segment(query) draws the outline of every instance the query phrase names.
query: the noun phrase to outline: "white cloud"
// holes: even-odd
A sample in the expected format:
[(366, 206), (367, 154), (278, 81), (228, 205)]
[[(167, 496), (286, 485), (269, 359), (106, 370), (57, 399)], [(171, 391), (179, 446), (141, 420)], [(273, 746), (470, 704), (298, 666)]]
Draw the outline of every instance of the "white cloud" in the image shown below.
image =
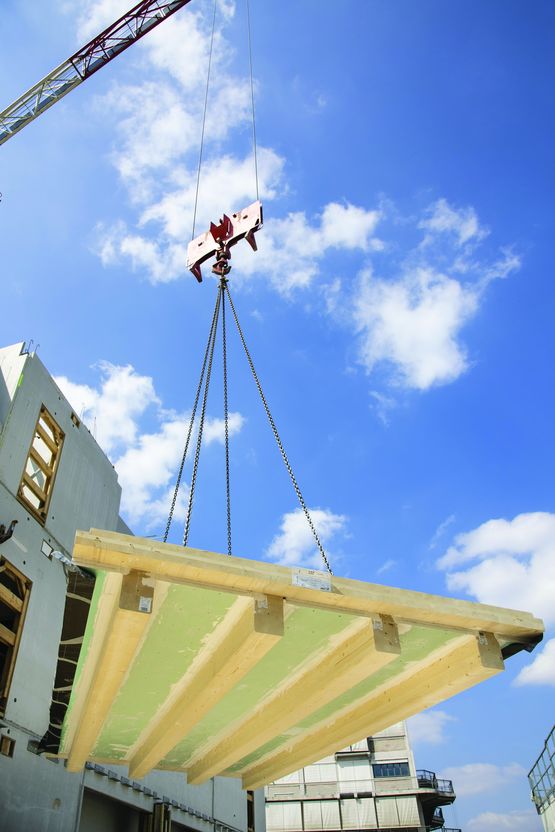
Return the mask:
[(63, 376), (54, 379), (68, 400), (93, 432), (98, 442), (108, 455), (122, 445), (130, 445), (136, 440), (138, 429), (138, 419), (149, 406), (160, 404), (154, 389), (152, 378), (139, 375), (131, 365), (117, 366), (103, 360), (97, 365), (101, 376), (100, 389), (95, 389), (86, 385), (76, 384)]
[[(317, 549), (313, 535), (302, 509), (298, 508), (283, 515), (279, 532), (273, 539), (266, 552), (266, 557), (288, 566), (299, 566), (324, 569), (320, 553)], [(315, 509), (308, 509), (320, 539), (325, 549), (328, 543), (339, 533), (344, 531), (348, 519), (343, 515), (337, 515), (329, 510)]]
[(522, 779), (526, 782), (526, 769), (515, 762), (505, 766), (499, 766), (487, 763), (472, 763), (460, 766), (449, 767), (443, 770), (439, 776), (446, 779), (452, 780), (458, 797), (478, 794), (488, 792), (494, 792), (501, 788), (510, 786), (510, 780)]
[(407, 720), (410, 739), (412, 744), (422, 744), (426, 743), (436, 745), (443, 744), (448, 738), (445, 732), (449, 723), (456, 719), (444, 711), (440, 710), (430, 710), (415, 715)]
[(479, 241), (487, 235), (488, 231), (480, 226), (476, 213), (473, 207), (456, 208), (448, 203), (446, 199), (441, 198), (427, 208), (425, 218), (419, 222), (419, 228), (425, 229), (428, 233), (424, 240), (424, 244), (429, 244), (436, 235), (447, 234), (454, 235), (457, 245), (461, 246), (472, 240)]
[(368, 269), (362, 274), (354, 309), (354, 322), (360, 337), (360, 360), (369, 373), (380, 362), (385, 362), (393, 368), (395, 382), (399, 385), (423, 390), (452, 381), (463, 373), (468, 365), (466, 351), (457, 339), (462, 327), (475, 312), (479, 303), (475, 286), (466, 287), (457, 281), (432, 269), (422, 267), (396, 281), (391, 281), (374, 278)]
[(377, 574), (380, 575), (386, 572), (391, 570), (397, 563), (397, 561), (393, 559), (387, 559), (377, 570)]
[[(75, 383), (63, 376), (55, 379), (64, 394), (92, 431), (100, 445), (113, 461), (122, 489), (122, 513), (130, 525), (148, 531), (164, 522), (168, 515), (177, 470), (183, 449), (188, 426), (188, 416), (164, 410), (155, 391), (152, 377), (139, 375), (132, 366), (118, 366), (102, 361), (98, 366), (101, 376), (98, 388)], [(223, 419), (206, 417), (202, 445), (225, 442), (225, 424)], [(184, 519), (188, 495), (188, 483), (182, 482), (174, 516), (176, 520)], [(244, 418), (239, 412), (231, 412), (229, 416), (229, 436), (239, 433), (244, 424)], [(142, 419), (149, 409), (154, 412), (158, 428), (148, 433), (141, 428)]]
[(542, 684), (555, 686), (555, 637), (546, 642), (544, 647), (536, 656), (532, 662), (521, 670), (515, 681), (516, 685), (529, 685)]
[(447, 529), (456, 519), (454, 514), (450, 514), (445, 520), (440, 523), (434, 533), (430, 542), (429, 547), (431, 549), (435, 548), (440, 539), (444, 534)]
[[(310, 221), (304, 212), (289, 213), (286, 217), (272, 220), (258, 237), (259, 250), (255, 258), (250, 256), (250, 252), (243, 247), (237, 249), (237, 260), (240, 276), (248, 276), (256, 273), (269, 277), (274, 288), (283, 295), (289, 295), (295, 290), (308, 288), (320, 272), (322, 260), (332, 251), (356, 251), (367, 253), (380, 244), (373, 235), (381, 217), (380, 211), (373, 209), (369, 210), (347, 203), (330, 202), (326, 205), (320, 215)], [(326, 303), (332, 307), (339, 283), (335, 282), (326, 286)]]
[(512, 520), (498, 519), (490, 520), (470, 532), (457, 535), (453, 544), (438, 561), (438, 566), (447, 571), (447, 585), (450, 591), (464, 591), (482, 602), (531, 611), (537, 616), (544, 618), (548, 625), (555, 622), (555, 515), (544, 511), (519, 515)]
[(468, 821), (465, 828), (468, 832), (503, 832), (540, 832), (541, 826), (537, 813), (531, 809), (526, 810), (514, 811), (506, 813), (484, 812)]

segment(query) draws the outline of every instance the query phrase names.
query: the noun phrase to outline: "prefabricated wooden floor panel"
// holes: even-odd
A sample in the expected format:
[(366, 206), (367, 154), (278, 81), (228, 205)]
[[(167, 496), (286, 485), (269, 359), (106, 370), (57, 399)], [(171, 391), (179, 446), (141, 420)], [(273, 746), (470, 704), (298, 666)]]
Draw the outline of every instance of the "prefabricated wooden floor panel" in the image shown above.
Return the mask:
[(140, 778), (153, 768), (185, 772), (190, 783), (200, 783), (214, 775), (241, 777), (245, 788), (259, 787), (481, 682), (503, 670), (502, 650), (512, 644), (534, 645), (543, 631), (542, 622), (527, 613), (317, 574), (262, 562), (221, 555), (100, 530), (77, 533), (73, 561), (96, 571), (97, 579), (70, 701), (64, 722), (60, 752), (73, 772), (81, 769), (87, 760), (128, 766), (130, 777)]

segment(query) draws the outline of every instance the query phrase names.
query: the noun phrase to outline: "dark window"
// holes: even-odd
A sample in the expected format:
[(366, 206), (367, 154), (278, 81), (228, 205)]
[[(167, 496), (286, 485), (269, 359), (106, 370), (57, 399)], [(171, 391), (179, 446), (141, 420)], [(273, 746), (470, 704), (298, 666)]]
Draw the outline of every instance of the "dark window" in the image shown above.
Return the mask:
[(393, 762), (389, 763), (373, 764), (373, 773), (375, 778), (386, 777), (396, 777), (409, 776), (410, 774), (409, 766), (408, 762)]
[(254, 791), (247, 791), (247, 828), (248, 832), (255, 832), (255, 814), (254, 795)]
[(4, 714), (14, 669), (26, 611), (31, 582), (4, 558), (0, 556), (0, 714)]

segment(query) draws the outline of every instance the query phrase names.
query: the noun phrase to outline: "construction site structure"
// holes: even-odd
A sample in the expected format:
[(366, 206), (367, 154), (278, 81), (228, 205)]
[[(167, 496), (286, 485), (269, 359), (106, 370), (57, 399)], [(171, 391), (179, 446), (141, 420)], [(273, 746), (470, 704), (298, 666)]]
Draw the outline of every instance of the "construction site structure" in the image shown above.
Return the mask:
[(546, 739), (542, 750), (528, 775), (532, 799), (543, 825), (544, 832), (555, 832), (555, 724)]
[(41, 753), (44, 733), (60, 729), (50, 724), (52, 704), (65, 693), (57, 675), (57, 666), (72, 662), (73, 639), (62, 631), (66, 593), (76, 596), (76, 616), (88, 617), (88, 604), (72, 589), (79, 572), (74, 571), (71, 556), (76, 529), (94, 526), (131, 534), (119, 515), (121, 491), (114, 468), (36, 354), (31, 354), (22, 343), (0, 349), (0, 827), (3, 832), (117, 832), (165, 832), (187, 830), (226, 832), (264, 832), (264, 792), (244, 792), (239, 779), (215, 778), (199, 786), (188, 785), (183, 774), (156, 771), (143, 778), (128, 778), (126, 768), (89, 762), (80, 773), (71, 773), (63, 762)]
[(452, 780), (438, 778), (433, 771), (416, 769), (405, 723), (400, 722), (372, 736), (274, 782), (266, 788), (266, 823), (268, 832), (335, 832), (339, 830), (376, 830), (393, 829), (397, 832), (430, 832), (434, 830), (446, 832), (461, 832), (461, 829), (446, 828), (442, 807), (452, 804), (456, 798)]

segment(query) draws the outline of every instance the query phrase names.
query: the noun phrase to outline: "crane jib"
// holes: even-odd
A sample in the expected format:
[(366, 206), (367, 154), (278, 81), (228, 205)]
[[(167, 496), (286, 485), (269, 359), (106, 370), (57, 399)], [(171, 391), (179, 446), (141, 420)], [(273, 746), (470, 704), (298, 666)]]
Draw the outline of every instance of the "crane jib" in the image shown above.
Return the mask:
[(134, 7), (104, 30), (0, 113), (0, 144), (4, 143), (16, 133), (89, 77), (179, 9), (188, 4), (191, 0), (140, 0)]

